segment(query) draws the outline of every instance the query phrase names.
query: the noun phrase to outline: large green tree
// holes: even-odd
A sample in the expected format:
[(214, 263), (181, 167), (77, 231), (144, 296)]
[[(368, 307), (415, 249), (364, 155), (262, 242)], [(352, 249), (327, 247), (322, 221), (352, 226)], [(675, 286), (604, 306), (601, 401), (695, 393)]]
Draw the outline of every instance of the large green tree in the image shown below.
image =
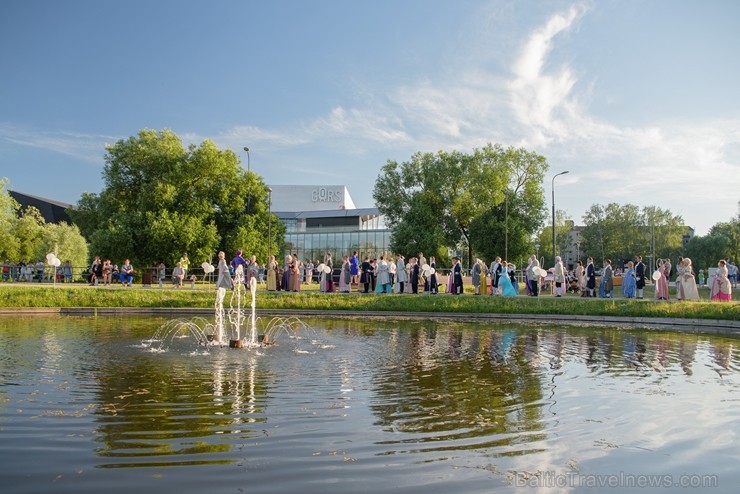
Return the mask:
[(685, 247), (684, 254), (692, 259), (692, 264), (697, 272), (701, 268), (715, 267), (719, 259), (730, 258), (735, 265), (740, 259), (740, 201), (738, 201), (738, 213), (728, 222), (720, 222), (712, 226), (707, 236), (694, 236)]
[(16, 263), (23, 261), (32, 262), (45, 259), (46, 254), (53, 253), (63, 261), (69, 261), (80, 273), (87, 265), (87, 243), (77, 227), (63, 223), (58, 224), (46, 223), (37, 209), (30, 206), (21, 212), (19, 204), (9, 195), (6, 189), (8, 183), (7, 179), (0, 179), (0, 257)]
[(583, 255), (594, 257), (599, 264), (605, 258), (611, 258), (617, 264), (631, 259), (641, 254), (647, 261), (653, 250), (654, 243), (656, 258), (675, 257), (680, 253), (684, 236), (687, 230), (681, 216), (674, 215), (669, 211), (654, 206), (640, 207), (631, 204), (621, 205), (614, 202), (607, 205), (594, 204), (583, 216), (584, 228), (581, 232), (582, 243), (580, 250)]
[[(187, 252), (192, 262), (197, 264), (214, 259), (218, 249), (233, 253), (237, 248), (266, 260), (268, 220), (267, 189), (261, 177), (242, 169), (237, 155), (230, 150), (219, 150), (211, 140), (185, 148), (177, 135), (169, 130), (141, 130), (138, 135), (106, 147), (104, 174), (104, 188), (100, 194), (84, 194), (71, 215), (91, 244), (91, 253), (119, 262), (129, 257), (135, 265), (146, 266), (162, 261), (169, 266), (177, 261), (183, 252)], [(272, 218), (272, 245), (281, 246), (284, 229), (277, 218)]]
[(469, 264), (474, 254), (487, 258), (504, 254), (507, 225), (509, 234), (509, 255), (519, 256), (531, 244), (529, 240), (544, 217), (544, 203), (541, 183), (548, 166), (544, 157), (523, 149), (507, 148), (490, 144), (469, 154), (457, 152), (417, 153), (407, 162), (388, 161), (377, 178), (374, 189), (374, 198), (392, 232), (391, 249), (409, 255), (422, 251), (444, 257), (448, 250), (465, 252)]

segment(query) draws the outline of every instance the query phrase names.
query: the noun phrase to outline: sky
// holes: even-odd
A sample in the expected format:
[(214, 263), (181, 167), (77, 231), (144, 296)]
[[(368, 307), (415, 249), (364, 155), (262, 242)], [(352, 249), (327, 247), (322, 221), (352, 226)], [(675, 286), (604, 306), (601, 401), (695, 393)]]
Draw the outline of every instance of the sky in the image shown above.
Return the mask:
[(408, 162), (416, 152), (458, 151), (469, 153), (490, 143), (526, 148), (545, 156), (550, 166), (543, 184), (549, 211), (553, 175), (568, 170), (555, 180), (555, 203), (578, 224), (591, 205), (613, 203), (666, 208), (703, 236), (715, 222), (729, 221), (738, 211), (740, 196), (740, 29), (740, 2), (729, 0), (594, 0), (590, 1), (444, 0), (273, 0), (155, 0), (5, 0), (0, 3), (0, 177), (8, 178), (12, 190), (75, 204), (83, 193), (102, 191), (105, 145), (136, 135), (142, 129), (172, 129), (188, 144), (210, 139), (223, 149), (231, 149), (270, 185), (346, 185), (357, 207), (373, 207), (372, 189), (386, 161)]

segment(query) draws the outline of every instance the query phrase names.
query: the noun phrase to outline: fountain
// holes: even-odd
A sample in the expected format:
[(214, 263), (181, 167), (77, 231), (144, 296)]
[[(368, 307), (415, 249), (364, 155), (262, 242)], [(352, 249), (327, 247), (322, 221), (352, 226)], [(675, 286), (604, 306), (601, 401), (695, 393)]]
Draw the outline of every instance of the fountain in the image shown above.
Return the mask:
[(299, 331), (314, 331), (296, 316), (272, 318), (266, 325), (263, 334), (258, 334), (256, 311), (256, 280), (253, 276), (249, 281), (249, 292), (251, 296), (250, 310), (248, 314), (243, 306), (246, 296), (243, 266), (238, 266), (235, 272), (233, 283), (234, 287), (229, 302), (229, 308), (225, 309), (226, 288), (217, 288), (214, 307), (215, 315), (214, 324), (201, 317), (190, 319), (175, 319), (167, 322), (159, 327), (152, 338), (141, 343), (155, 351), (165, 351), (166, 345), (177, 339), (188, 338), (194, 340), (196, 345), (206, 348), (210, 346), (227, 346), (231, 348), (254, 348), (274, 344), (278, 335), (284, 333), (293, 339)]

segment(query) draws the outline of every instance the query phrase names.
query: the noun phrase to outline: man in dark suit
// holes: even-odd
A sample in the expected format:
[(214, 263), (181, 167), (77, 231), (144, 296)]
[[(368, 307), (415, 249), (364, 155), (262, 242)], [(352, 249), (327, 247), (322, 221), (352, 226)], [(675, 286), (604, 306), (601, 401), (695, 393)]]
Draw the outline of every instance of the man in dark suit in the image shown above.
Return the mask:
[(420, 267), (416, 258), (411, 258), (411, 287), (413, 295), (418, 293), (419, 278), (420, 272)]

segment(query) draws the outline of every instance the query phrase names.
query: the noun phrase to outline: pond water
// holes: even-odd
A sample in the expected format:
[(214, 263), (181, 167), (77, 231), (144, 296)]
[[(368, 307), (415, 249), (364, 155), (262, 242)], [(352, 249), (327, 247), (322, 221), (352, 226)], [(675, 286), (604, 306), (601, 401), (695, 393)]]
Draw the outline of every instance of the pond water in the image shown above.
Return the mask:
[(634, 491), (638, 487), (669, 492), (689, 486), (704, 492), (735, 492), (740, 482), (740, 357), (736, 339), (704, 335), (614, 329), (517, 325), (305, 319), (311, 329), (281, 334), (274, 346), (257, 349), (203, 348), (192, 337), (173, 338), (156, 352), (148, 340), (165, 320), (141, 317), (111, 318), (44, 317), (40, 318), (0, 318), (0, 482), (3, 492), (16, 494), (46, 492), (310, 493), (397, 492), (406, 493)]

